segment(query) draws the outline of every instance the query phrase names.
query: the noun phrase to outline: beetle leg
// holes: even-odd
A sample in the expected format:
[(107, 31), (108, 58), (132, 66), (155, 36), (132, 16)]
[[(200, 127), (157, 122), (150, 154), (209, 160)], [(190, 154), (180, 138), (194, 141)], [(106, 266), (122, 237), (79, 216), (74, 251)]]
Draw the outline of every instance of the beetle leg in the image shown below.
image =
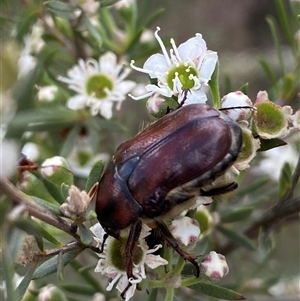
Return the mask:
[(164, 237), (168, 243), (183, 259), (188, 261), (193, 264), (196, 270), (195, 271), (195, 276), (198, 277), (199, 277), (200, 273), (199, 265), (198, 264), (193, 257), (179, 247), (178, 243), (168, 228), (165, 223), (156, 220), (158, 228), (159, 228)]
[(229, 184), (224, 186), (215, 188), (205, 191), (201, 189), (200, 190), (200, 195), (203, 196), (214, 196), (227, 193), (232, 191), (236, 189), (237, 189), (238, 185), (236, 182), (233, 182)]
[(142, 222), (139, 220), (137, 220), (132, 226), (130, 231), (128, 239), (126, 245), (126, 253), (125, 262), (127, 275), (128, 279), (133, 278), (134, 278), (133, 271), (133, 257), (134, 249), (141, 233), (142, 226)]
[[(128, 280), (131, 278), (135, 278), (133, 274), (133, 257), (132, 257), (134, 249), (141, 233), (142, 226), (142, 222), (138, 219), (132, 226), (130, 230), (129, 236), (126, 243), (126, 255), (125, 259), (126, 271)], [(129, 281), (128, 284), (124, 290), (122, 291), (121, 296), (124, 300), (125, 298), (125, 294), (131, 285), (132, 285)]]

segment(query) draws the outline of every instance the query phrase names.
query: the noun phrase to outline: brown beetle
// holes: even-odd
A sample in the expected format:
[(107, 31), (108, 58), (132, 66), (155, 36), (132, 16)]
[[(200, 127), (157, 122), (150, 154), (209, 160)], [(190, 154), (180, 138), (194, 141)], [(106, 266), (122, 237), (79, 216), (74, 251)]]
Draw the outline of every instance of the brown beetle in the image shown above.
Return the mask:
[(158, 228), (168, 243), (186, 260), (190, 261), (196, 268), (196, 276), (199, 276), (199, 266), (193, 257), (179, 247), (177, 242), (168, 229), (165, 222), (179, 215), (183, 210), (191, 208), (194, 204), (196, 197), (200, 195), (211, 196), (224, 193), (236, 188), (238, 184), (234, 183), (206, 191), (205, 187), (210, 184), (227, 170), (235, 161), (242, 147), (242, 131), (237, 123), (219, 111), (204, 104), (191, 104), (182, 107), (166, 115), (149, 126), (133, 138), (120, 145), (103, 175), (99, 184), (96, 203), (96, 211), (99, 221), (108, 234), (118, 239), (120, 230), (130, 226), (131, 228), (126, 247), (126, 270), (128, 278), (133, 277), (132, 270), (132, 253), (140, 234), (142, 221), (146, 223), (153, 228)]

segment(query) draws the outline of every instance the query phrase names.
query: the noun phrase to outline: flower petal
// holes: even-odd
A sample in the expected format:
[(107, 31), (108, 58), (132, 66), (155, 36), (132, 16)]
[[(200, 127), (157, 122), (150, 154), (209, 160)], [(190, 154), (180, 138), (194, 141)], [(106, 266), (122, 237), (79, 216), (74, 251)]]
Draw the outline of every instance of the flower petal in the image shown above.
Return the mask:
[(194, 37), (189, 39), (185, 42), (179, 45), (178, 50), (178, 52), (182, 60), (194, 60), (202, 56), (206, 50), (207, 49), (206, 44), (206, 43), (203, 39), (201, 34), (198, 34)]
[(144, 64), (143, 69), (145, 69), (145, 72), (148, 73), (151, 78), (158, 78), (161, 73), (165, 73), (168, 69), (169, 67), (167, 62), (165, 58), (162, 54), (155, 54), (151, 56), (150, 56)]

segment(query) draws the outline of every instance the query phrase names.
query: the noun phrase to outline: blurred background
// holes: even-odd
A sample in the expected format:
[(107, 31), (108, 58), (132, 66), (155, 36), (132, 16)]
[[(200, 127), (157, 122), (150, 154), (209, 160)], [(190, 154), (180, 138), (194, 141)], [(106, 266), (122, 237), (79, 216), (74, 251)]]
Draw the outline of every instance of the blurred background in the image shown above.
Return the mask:
[[(280, 77), (280, 66), (269, 27), (266, 21), (268, 15), (278, 21), (278, 14), (274, 0), (253, 0), (249, 1), (233, 0), (174, 0), (170, 1), (152, 0), (137, 0), (137, 6), (143, 9), (145, 2), (151, 1), (151, 7), (153, 12), (159, 8), (163, 8), (164, 12), (151, 28), (153, 32), (158, 25), (161, 29), (160, 36), (164, 37), (165, 45), (169, 47), (169, 38), (174, 38), (177, 45), (200, 32), (207, 43), (208, 49), (218, 52), (220, 64), (220, 74), (221, 96), (227, 93), (228, 85), (233, 92), (248, 82), (248, 95), (254, 102), (257, 94), (260, 90), (270, 90), (272, 86), (259, 62), (259, 58), (263, 57), (274, 68), (274, 72)], [(256, 252), (246, 250), (232, 251), (227, 258), (230, 272), (221, 283), (229, 287), (237, 288), (239, 292), (246, 296), (248, 301), (300, 301), (300, 232), (299, 215), (295, 215), (293, 219), (275, 229), (266, 240), (266, 248)], [(226, 212), (233, 210), (235, 205), (260, 203), (253, 217), (257, 217), (276, 202), (277, 179), (272, 179), (268, 171), (259, 168), (267, 154), (263, 156), (259, 154), (252, 164), (256, 169), (241, 180), (240, 190), (244, 191), (259, 177), (265, 173), (270, 179), (251, 199), (245, 198), (239, 199), (239, 193), (229, 207), (221, 205), (220, 210)], [(142, 126), (153, 120), (146, 111), (144, 100), (138, 103), (128, 98), (122, 105), (122, 111), (116, 112), (115, 119), (129, 128), (127, 132), (108, 133), (102, 133), (110, 142), (107, 150), (111, 154), (118, 145), (138, 132)], [(1, 0), (2, 15), (11, 16), (11, 22), (6, 22), (1, 25), (1, 38), (3, 43), (7, 40), (13, 29), (13, 20), (24, 18), (19, 13), (28, 0), (18, 1)], [(283, 56), (287, 72), (295, 68), (295, 61), (282, 29), (278, 27)], [(192, 301), (217, 300), (203, 295), (199, 295), (189, 290), (183, 290), (178, 296), (178, 300), (183, 300), (187, 298)], [(291, 105), (294, 109), (299, 108), (299, 95), (295, 94), (285, 103), (285, 99), (271, 99), (281, 105)], [(80, 256), (81, 266), (90, 266), (96, 264), (96, 258), (92, 256)], [(292, 1), (283, 1), (288, 16), (293, 16), (291, 6), (299, 5), (299, 1)], [(146, 82), (148, 77), (132, 72), (131, 77), (137, 81)], [(47, 280), (40, 280), (40, 283), (46, 284), (46, 282), (59, 283), (54, 275)], [(67, 279), (73, 273), (71, 267), (67, 267), (65, 274)], [(59, 66), (59, 72), (66, 72), (68, 64)], [(288, 152), (284, 147), (279, 152), (279, 156), (284, 157)], [(4, 112), (6, 98), (1, 101), (1, 111)], [(273, 165), (280, 169), (279, 161), (272, 159)], [(137, 294), (132, 300), (142, 300), (142, 295)], [(139, 60), (135, 65), (142, 66), (144, 60)], [(6, 77), (5, 72), (1, 69), (1, 78)], [(292, 157), (292, 165), (295, 166), (297, 160)], [(295, 36), (300, 44), (300, 35), (298, 30), (298, 39), (295, 32)], [(223, 240), (221, 236), (215, 235), (215, 239)], [(245, 228), (246, 224), (242, 224), (240, 228)], [(300, 192), (299, 186), (297, 190), (298, 196)], [(89, 300), (83, 296), (81, 300)], [(276, 240), (272, 238), (276, 233)], [(297, 20), (294, 25), (297, 29)]]

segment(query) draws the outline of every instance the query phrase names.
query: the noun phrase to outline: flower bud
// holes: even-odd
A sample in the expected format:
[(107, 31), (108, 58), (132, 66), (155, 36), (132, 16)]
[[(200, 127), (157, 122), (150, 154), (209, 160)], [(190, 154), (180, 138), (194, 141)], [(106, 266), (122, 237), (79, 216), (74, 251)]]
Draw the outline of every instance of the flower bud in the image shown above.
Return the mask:
[(52, 85), (50, 86), (46, 86), (37, 88), (39, 89), (39, 90), (37, 94), (37, 97), (39, 101), (44, 102), (50, 102), (54, 100), (56, 96), (58, 90), (57, 86)]
[(63, 301), (67, 301), (67, 299), (63, 292), (57, 287), (51, 284), (50, 284), (46, 286), (42, 288), (41, 287), (38, 297), (38, 301), (56, 301), (58, 300)]
[(67, 162), (64, 157), (56, 156), (55, 157), (49, 158), (45, 160), (42, 164), (42, 166), (41, 173), (43, 177), (47, 178), (51, 181), (60, 186), (63, 183), (67, 183), (65, 184), (72, 185), (73, 183), (73, 175), (69, 169), (68, 163)]
[[(228, 94), (223, 97), (221, 101), (221, 107), (224, 108), (232, 108), (230, 109), (222, 111), (232, 119), (236, 121), (245, 120), (249, 118), (251, 114), (252, 101), (251, 101), (249, 97), (242, 92), (240, 91), (236, 91)], [(250, 107), (248, 108), (238, 108), (240, 107)], [(238, 107), (235, 109), (233, 108)]]
[(173, 220), (170, 226), (170, 231), (176, 240), (182, 245), (190, 249), (194, 247), (200, 235), (200, 229), (197, 220), (191, 218), (186, 216)]
[(224, 277), (229, 271), (225, 256), (222, 255), (215, 252), (216, 251), (212, 251), (207, 255), (205, 256), (201, 263), (201, 271), (208, 277), (213, 280), (219, 280), (219, 279)]
[(92, 301), (106, 301), (106, 298), (104, 294), (100, 293), (97, 293), (93, 295)]
[(84, 221), (85, 219), (86, 212), (89, 204), (90, 204), (91, 200), (88, 194), (84, 191), (80, 191), (76, 186), (72, 185), (69, 190), (69, 196), (67, 199), (67, 203), (61, 204), (60, 209), (65, 216), (77, 221)]
[(254, 105), (256, 109), (254, 116), (254, 121), (257, 133), (261, 137), (265, 139), (280, 138), (284, 137), (289, 133), (288, 126), (288, 121), (289, 117), (292, 113), (292, 110), (290, 106), (281, 107), (275, 104), (268, 99), (268, 95), (266, 91), (260, 91), (257, 95), (256, 101)]
[(148, 100), (146, 104), (148, 111), (152, 116), (159, 118), (165, 115), (168, 106), (165, 100), (160, 94), (156, 93), (154, 93)]

